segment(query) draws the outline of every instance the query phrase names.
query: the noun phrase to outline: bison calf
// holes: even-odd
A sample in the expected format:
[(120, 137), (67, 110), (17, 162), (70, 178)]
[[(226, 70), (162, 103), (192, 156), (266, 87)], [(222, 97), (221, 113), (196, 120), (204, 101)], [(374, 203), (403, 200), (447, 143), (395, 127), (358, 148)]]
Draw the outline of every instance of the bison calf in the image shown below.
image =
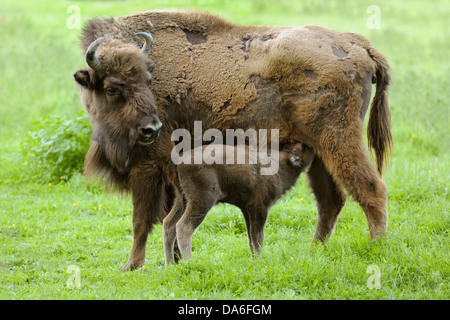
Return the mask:
[[(191, 240), (193, 232), (201, 223), (210, 209), (218, 202), (224, 202), (232, 204), (240, 208), (244, 216), (251, 250), (254, 254), (260, 252), (264, 237), (264, 228), (269, 209), (281, 196), (285, 192), (293, 186), (301, 172), (308, 170), (314, 157), (313, 150), (300, 143), (286, 147), (275, 155), (271, 154), (271, 158), (278, 156), (279, 162), (279, 168), (277, 173), (272, 175), (261, 175), (260, 170), (263, 166), (259, 161), (255, 164), (217, 164), (204, 157), (202, 164), (181, 164), (176, 167), (177, 175), (173, 180), (176, 195), (174, 206), (163, 222), (163, 234), (166, 265), (174, 262), (174, 243), (176, 238), (180, 251), (185, 259), (191, 258)], [(220, 155), (214, 154), (214, 159), (223, 159), (225, 163), (225, 156), (231, 153), (236, 155), (240, 152), (245, 152), (246, 158), (250, 159), (251, 155), (248, 148), (244, 146), (235, 147), (223, 145)]]

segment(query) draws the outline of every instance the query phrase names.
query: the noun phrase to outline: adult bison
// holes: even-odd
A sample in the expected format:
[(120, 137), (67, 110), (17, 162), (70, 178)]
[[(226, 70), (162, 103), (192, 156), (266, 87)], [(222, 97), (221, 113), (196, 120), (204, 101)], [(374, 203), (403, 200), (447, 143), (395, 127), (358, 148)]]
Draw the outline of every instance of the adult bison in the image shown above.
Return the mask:
[[(280, 145), (296, 142), (304, 143), (314, 150), (315, 157), (307, 176), (318, 205), (318, 220), (314, 241), (325, 241), (331, 235), (348, 193), (360, 204), (366, 215), (371, 239), (381, 237), (387, 232), (386, 188), (381, 179), (383, 164), (392, 142), (387, 94), (389, 82), (389, 67), (385, 57), (360, 35), (329, 30), (316, 26), (292, 27), (239, 26), (207, 13), (188, 11), (150, 11), (117, 18), (95, 19), (87, 21), (80, 42), (89, 67), (75, 73), (75, 78), (82, 88), (82, 100), (93, 122), (93, 143), (85, 159), (86, 173), (99, 172), (119, 188), (133, 192), (133, 229), (134, 239), (130, 257), (123, 270), (130, 270), (144, 265), (146, 240), (153, 224), (161, 220), (171, 203), (173, 196), (168, 183), (173, 164), (170, 156), (173, 145), (171, 134), (176, 127), (194, 131), (194, 121), (202, 121), (202, 129), (217, 128), (223, 132), (227, 129), (279, 129)], [(376, 91), (371, 107), (368, 125), (368, 141), (375, 154), (378, 172), (371, 161), (362, 136), (364, 117), (370, 101), (372, 83), (376, 83)], [(140, 49), (144, 41), (138, 32), (152, 34), (154, 46), (149, 56)], [(154, 75), (150, 92), (148, 88), (150, 71)], [(156, 140), (151, 144), (159, 127), (159, 120), (163, 124)]]

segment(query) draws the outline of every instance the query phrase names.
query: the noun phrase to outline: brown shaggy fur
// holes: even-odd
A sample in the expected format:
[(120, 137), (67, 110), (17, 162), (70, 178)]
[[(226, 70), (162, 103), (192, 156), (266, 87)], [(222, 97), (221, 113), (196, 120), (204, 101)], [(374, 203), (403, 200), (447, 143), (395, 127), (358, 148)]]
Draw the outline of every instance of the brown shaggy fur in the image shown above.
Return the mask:
[[(140, 161), (134, 161), (118, 180), (127, 182), (120, 185), (133, 193), (133, 223), (134, 241), (131, 256), (124, 270), (136, 268), (144, 264), (146, 240), (154, 222), (173, 196), (167, 182), (170, 169), (170, 151), (173, 145), (169, 137), (175, 128), (185, 128), (192, 133), (194, 120), (202, 121), (202, 129), (216, 128), (223, 131), (229, 128), (280, 129), (280, 145), (299, 141), (312, 148), (316, 156), (308, 173), (310, 184), (317, 201), (319, 218), (314, 239), (322, 241), (330, 237), (348, 193), (360, 204), (366, 214), (371, 239), (383, 236), (387, 232), (386, 188), (381, 178), (383, 163), (392, 142), (389, 111), (386, 94), (389, 81), (389, 66), (384, 56), (375, 49), (368, 40), (358, 34), (333, 31), (314, 26), (287, 27), (239, 26), (207, 13), (192, 11), (149, 11), (118, 18), (94, 19), (87, 22), (81, 40), (83, 51), (98, 37), (105, 36), (121, 42), (141, 45), (142, 41), (134, 33), (141, 31), (152, 33), (155, 44), (150, 55), (155, 64), (152, 90), (163, 127), (157, 141), (145, 149)], [(369, 106), (372, 82), (377, 85), (369, 117), (368, 134), (369, 145), (374, 149), (378, 167), (378, 172), (371, 161), (362, 136), (364, 116)], [(111, 46), (102, 51), (103, 44), (97, 49), (107, 56)], [(109, 114), (93, 121), (108, 121)]]
[[(191, 258), (191, 240), (193, 232), (201, 223), (210, 209), (218, 202), (224, 202), (232, 204), (240, 208), (244, 216), (251, 250), (254, 253), (260, 253), (264, 238), (264, 228), (269, 209), (281, 196), (285, 192), (293, 186), (301, 172), (308, 170), (314, 157), (313, 150), (301, 144), (288, 145), (274, 158), (276, 154), (271, 154), (273, 161), (279, 161), (278, 173), (271, 175), (263, 175), (259, 174), (263, 165), (254, 161), (255, 164), (206, 164), (214, 162), (206, 157), (203, 164), (181, 164), (177, 166), (177, 175), (173, 182), (176, 192), (176, 196), (174, 206), (163, 222), (164, 252), (165, 250), (166, 266), (175, 261), (174, 256), (174, 243), (176, 238), (182, 255), (186, 259)], [(238, 148), (242, 148), (243, 154), (249, 157), (248, 147), (242, 146), (236, 147), (224, 145), (220, 154), (215, 154), (214, 158), (224, 159), (221, 163), (225, 163), (225, 157), (228, 149), (235, 149), (234, 155), (238, 153)]]

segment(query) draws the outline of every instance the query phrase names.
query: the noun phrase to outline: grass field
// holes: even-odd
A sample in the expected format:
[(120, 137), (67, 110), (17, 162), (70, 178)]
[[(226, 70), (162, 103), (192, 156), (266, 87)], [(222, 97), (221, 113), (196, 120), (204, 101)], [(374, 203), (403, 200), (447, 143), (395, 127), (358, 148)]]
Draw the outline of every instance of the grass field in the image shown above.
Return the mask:
[[(450, 6), (449, 1), (289, 1), (285, 0), (239, 1), (200, 0), (182, 1), (61, 1), (3, 0), (0, 6), (0, 299), (450, 299), (450, 196), (449, 192), (450, 158), (449, 114), (450, 34), (448, 21)], [(160, 225), (148, 239), (146, 268), (138, 272), (118, 273), (128, 259), (132, 241), (131, 198), (105, 192), (79, 174), (62, 183), (36, 182), (29, 178), (22, 156), (22, 143), (35, 122), (47, 115), (77, 116), (82, 108), (72, 74), (85, 64), (78, 45), (79, 28), (73, 28), (73, 11), (67, 10), (74, 5), (79, 8), (81, 23), (94, 16), (120, 16), (139, 11), (170, 7), (206, 9), (236, 23), (297, 26), (314, 24), (333, 29), (364, 34), (389, 59), (393, 70), (393, 82), (390, 92), (394, 145), (391, 167), (385, 178), (388, 187), (389, 239), (373, 242), (369, 240), (367, 221), (360, 207), (349, 198), (340, 219), (333, 237), (325, 246), (310, 246), (317, 219), (316, 206), (303, 175), (294, 188), (272, 208), (266, 228), (265, 245), (262, 256), (254, 260), (249, 251), (243, 217), (238, 209), (230, 205), (218, 205), (210, 213), (193, 237), (193, 260), (165, 268)], [(370, 28), (367, 22), (373, 14), (366, 9), (375, 4), (380, 10), (380, 28)], [(79, 274), (80, 285), (70, 285)], [(71, 273), (73, 265), (79, 272)]]

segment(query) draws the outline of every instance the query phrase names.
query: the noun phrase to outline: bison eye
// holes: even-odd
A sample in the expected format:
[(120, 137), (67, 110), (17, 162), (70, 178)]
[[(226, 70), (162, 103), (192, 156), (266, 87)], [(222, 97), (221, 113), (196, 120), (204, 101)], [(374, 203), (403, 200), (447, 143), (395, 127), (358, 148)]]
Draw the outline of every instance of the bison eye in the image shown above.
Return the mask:
[(118, 94), (118, 90), (114, 89), (116, 88), (109, 87), (107, 88), (106, 89), (106, 93), (111, 96), (113, 96), (117, 94)]

